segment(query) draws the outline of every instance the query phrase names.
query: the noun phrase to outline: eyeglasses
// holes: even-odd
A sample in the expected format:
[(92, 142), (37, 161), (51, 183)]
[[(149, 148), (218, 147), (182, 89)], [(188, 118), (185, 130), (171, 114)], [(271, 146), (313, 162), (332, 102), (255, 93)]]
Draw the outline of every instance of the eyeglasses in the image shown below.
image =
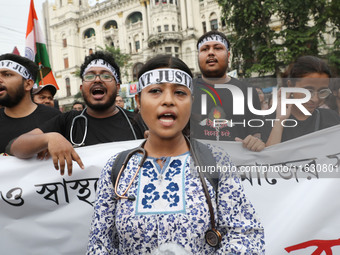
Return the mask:
[(104, 73), (102, 74), (95, 74), (89, 73), (91, 74), (86, 74), (83, 76), (83, 80), (89, 82), (95, 81), (96, 77), (99, 76), (100, 80), (104, 82), (109, 82), (113, 81), (113, 77), (114, 78), (112, 75)]
[(312, 98), (315, 94), (316, 92), (319, 99), (324, 99), (326, 98), (332, 93), (330, 89), (322, 89), (318, 91), (316, 91), (312, 89), (308, 89), (308, 90), (311, 94), (311, 96)]

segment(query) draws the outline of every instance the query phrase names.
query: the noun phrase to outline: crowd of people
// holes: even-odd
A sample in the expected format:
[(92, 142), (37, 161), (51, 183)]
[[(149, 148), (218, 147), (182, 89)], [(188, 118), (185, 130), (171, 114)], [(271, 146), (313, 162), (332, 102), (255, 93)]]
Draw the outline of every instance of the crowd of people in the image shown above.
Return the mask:
[[(218, 147), (202, 145), (196, 139), (239, 142), (250, 151), (260, 152), (265, 148), (309, 133), (340, 124), (340, 83), (331, 84), (332, 75), (326, 63), (314, 56), (302, 56), (288, 67), (283, 88), (277, 92), (277, 107), (270, 116), (256, 115), (247, 103), (250, 99), (255, 109), (269, 110), (272, 106), (266, 99), (261, 88), (256, 88), (227, 74), (231, 45), (223, 32), (211, 31), (201, 36), (197, 41), (198, 60), (201, 76), (194, 78), (189, 67), (181, 59), (167, 55), (158, 55), (148, 60), (141, 69), (138, 75), (137, 111), (133, 112), (124, 109), (124, 100), (119, 94), (121, 80), (120, 69), (112, 55), (106, 52), (98, 51), (85, 58), (80, 70), (82, 82), (80, 89), (84, 103), (78, 101), (73, 104), (71, 111), (61, 113), (55, 106), (54, 97), (57, 91), (53, 85), (33, 87), (39, 67), (33, 62), (21, 56), (6, 54), (0, 55), (0, 152), (22, 158), (30, 158), (36, 155), (41, 159), (51, 157), (55, 168), (63, 175), (67, 171), (72, 176), (73, 160), (84, 170), (84, 165), (75, 148), (109, 142), (145, 139), (124, 166), (127, 171), (121, 170), (116, 179), (112, 178), (115, 161), (119, 159), (119, 154), (112, 156), (102, 170), (99, 181), (88, 246), (88, 254), (148, 254), (167, 244), (174, 244), (176, 249), (193, 254), (264, 254), (264, 230), (254, 208), (244, 192), (240, 179), (235, 173), (225, 173), (218, 176), (216, 183), (192, 169), (201, 156), (192, 143), (197, 143), (207, 150), (204, 159), (211, 157), (215, 165), (232, 166), (232, 160), (225, 151)], [(301, 106), (288, 104), (284, 113), (281, 108), (284, 87), (301, 89), (307, 93), (307, 99)], [(263, 119), (267, 118), (280, 120), (270, 126), (258, 127), (234, 123), (247, 123), (254, 119)], [(304, 99), (306, 95), (298, 90), (289, 94), (290, 99)], [(285, 127), (279, 124), (286, 119), (294, 119), (297, 127)], [(243, 95), (245, 99), (238, 105), (235, 95)], [(216, 120), (224, 121), (216, 126)], [(306, 109), (311, 114), (306, 114), (302, 108)], [(207, 94), (216, 95), (208, 99)]]

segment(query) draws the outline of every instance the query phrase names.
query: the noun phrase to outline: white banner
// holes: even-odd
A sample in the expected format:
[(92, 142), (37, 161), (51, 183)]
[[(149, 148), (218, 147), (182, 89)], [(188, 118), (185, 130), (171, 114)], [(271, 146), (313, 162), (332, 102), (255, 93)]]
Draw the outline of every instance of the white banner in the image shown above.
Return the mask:
[[(340, 158), (340, 125), (290, 141), (270, 147), (259, 153), (254, 153), (244, 149), (237, 142), (219, 142), (218, 145), (226, 149), (231, 156), (235, 164), (244, 169), (243, 182), (248, 196), (254, 205), (264, 225), (266, 242), (266, 254), (273, 255), (287, 254), (300, 255), (311, 254), (318, 249), (315, 254), (340, 254), (340, 202), (339, 198), (340, 190), (339, 166)], [(81, 170), (75, 163), (73, 176), (61, 176), (54, 168), (51, 160), (41, 161), (35, 159), (23, 160), (12, 157), (0, 157), (0, 240), (1, 254), (85, 254), (93, 208), (91, 204), (95, 198), (96, 180), (109, 157), (120, 151), (138, 146), (142, 141), (130, 141), (97, 145), (76, 149), (85, 164), (85, 170)], [(262, 172), (264, 168), (273, 169), (273, 173)], [(288, 170), (285, 172), (278, 172), (274, 169)], [(334, 169), (330, 174), (328, 169)], [(250, 168), (256, 164), (257, 168)], [(326, 173), (321, 171), (327, 168)]]

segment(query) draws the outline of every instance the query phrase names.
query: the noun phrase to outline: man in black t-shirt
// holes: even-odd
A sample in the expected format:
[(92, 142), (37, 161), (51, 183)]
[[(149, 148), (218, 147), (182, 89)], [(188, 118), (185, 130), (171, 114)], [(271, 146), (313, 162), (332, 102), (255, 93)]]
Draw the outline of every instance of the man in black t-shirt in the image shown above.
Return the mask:
[[(202, 77), (195, 80), (194, 85), (194, 101), (190, 126), (191, 130), (191, 136), (196, 138), (214, 140), (235, 141), (241, 141), (246, 148), (253, 151), (261, 151), (265, 146), (261, 139), (260, 129), (256, 127), (263, 117), (253, 114), (250, 110), (247, 103), (250, 96), (255, 109), (260, 109), (260, 104), (258, 95), (255, 89), (251, 88), (252, 95), (248, 95), (248, 85), (238, 80), (227, 75), (228, 62), (230, 54), (230, 45), (224, 34), (217, 31), (210, 31), (199, 38), (197, 43), (199, 67), (202, 73)], [(236, 96), (235, 92), (244, 95), (244, 99), (242, 103), (236, 102)]]
[(45, 106), (35, 104), (32, 100), (31, 93), (38, 70), (38, 66), (32, 61), (26, 58), (13, 54), (5, 54), (0, 56), (0, 105), (5, 106), (0, 109), (0, 153), (4, 153), (6, 150), (6, 146), (10, 146), (10, 141), (23, 134), (34, 129), (46, 121), (61, 113), (56, 109)]
[(119, 68), (111, 54), (106, 53), (99, 51), (85, 58), (85, 63), (81, 66), (80, 73), (83, 81), (80, 87), (84, 100), (87, 106), (82, 112), (74, 111), (65, 113), (45, 123), (38, 128), (20, 137), (12, 144), (11, 151), (12, 154), (21, 158), (27, 158), (47, 148), (52, 157), (55, 168), (60, 170), (62, 175), (64, 174), (65, 164), (67, 164), (68, 174), (72, 175), (72, 160), (76, 161), (81, 168), (85, 168), (79, 156), (72, 147), (77, 146), (92, 145), (100, 143), (138, 139), (144, 138), (140, 126), (132, 120), (131, 113), (115, 106), (115, 99), (120, 86), (120, 73)]

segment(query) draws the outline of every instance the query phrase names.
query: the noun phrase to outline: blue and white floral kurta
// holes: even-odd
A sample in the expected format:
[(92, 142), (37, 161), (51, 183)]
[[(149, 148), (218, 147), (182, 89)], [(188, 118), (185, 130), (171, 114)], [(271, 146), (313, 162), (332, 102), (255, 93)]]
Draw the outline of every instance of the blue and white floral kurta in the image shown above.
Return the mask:
[[(205, 233), (210, 227), (210, 216), (208, 206), (198, 174), (191, 167), (191, 157), (189, 152), (178, 156), (164, 158), (162, 170), (154, 157), (148, 157), (135, 180), (126, 195), (133, 195), (137, 198), (134, 202), (126, 199), (116, 200), (111, 177), (112, 166), (116, 156), (112, 157), (103, 169), (99, 181), (97, 198), (94, 207), (94, 212), (88, 248), (88, 254), (150, 254), (159, 246), (165, 243), (177, 243), (193, 254), (264, 254), (264, 233), (262, 225), (256, 215), (253, 207), (245, 195), (239, 178), (229, 172), (220, 174), (218, 189), (217, 207), (215, 190), (207, 180), (207, 184), (214, 209), (217, 229), (222, 233), (223, 237), (221, 246), (217, 251), (205, 242)], [(130, 160), (119, 181), (118, 193), (123, 194), (137, 169), (137, 165), (142, 156), (136, 154)], [(231, 166), (230, 159), (223, 150), (217, 147), (209, 147), (218, 165), (223, 166)]]

